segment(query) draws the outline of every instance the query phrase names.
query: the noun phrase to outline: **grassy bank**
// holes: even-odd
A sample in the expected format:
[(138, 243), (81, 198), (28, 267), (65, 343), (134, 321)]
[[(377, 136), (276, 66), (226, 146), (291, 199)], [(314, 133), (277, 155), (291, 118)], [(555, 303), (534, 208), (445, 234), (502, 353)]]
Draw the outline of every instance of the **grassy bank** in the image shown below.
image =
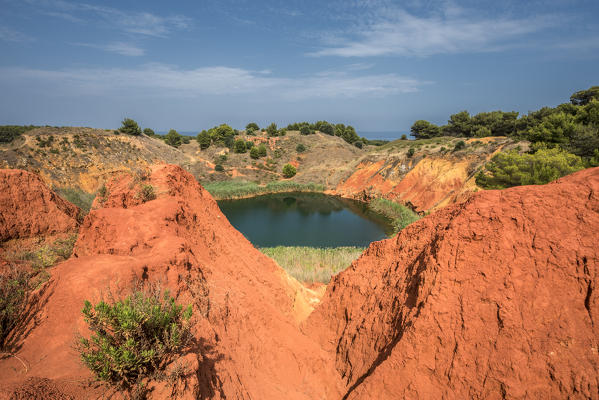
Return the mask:
[(420, 216), (408, 207), (402, 205), (386, 199), (380, 198), (372, 200), (369, 204), (369, 208), (378, 213), (383, 215), (392, 220), (395, 232), (398, 232), (410, 224), (420, 219)]
[(278, 181), (270, 182), (264, 185), (260, 185), (256, 183), (242, 180), (230, 180), (228, 181), (203, 183), (204, 188), (209, 191), (212, 196), (217, 200), (246, 198), (264, 194), (290, 192), (320, 192), (324, 191), (324, 186), (320, 184), (309, 183), (305, 184), (288, 181)]
[(278, 247), (262, 248), (260, 249), (263, 253), (272, 258), (292, 276), (301, 282), (313, 283), (314, 282), (328, 283), (333, 275), (343, 270), (349, 266), (351, 262), (358, 258), (365, 248), (353, 247), (322, 248), (304, 247), (296, 247), (276, 246)]

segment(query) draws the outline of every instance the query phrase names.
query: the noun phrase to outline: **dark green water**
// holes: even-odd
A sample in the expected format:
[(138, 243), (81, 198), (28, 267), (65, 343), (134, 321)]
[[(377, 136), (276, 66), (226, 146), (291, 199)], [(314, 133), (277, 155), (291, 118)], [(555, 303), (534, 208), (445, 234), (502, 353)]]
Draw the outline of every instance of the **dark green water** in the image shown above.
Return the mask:
[(284, 193), (259, 196), (247, 199), (217, 201), (219, 206), (233, 226), (245, 235), (257, 247), (288, 246), (335, 247), (344, 246), (366, 246), (373, 241), (384, 239), (393, 231), (391, 224), (386, 218), (371, 211), (362, 203), (317, 193)]

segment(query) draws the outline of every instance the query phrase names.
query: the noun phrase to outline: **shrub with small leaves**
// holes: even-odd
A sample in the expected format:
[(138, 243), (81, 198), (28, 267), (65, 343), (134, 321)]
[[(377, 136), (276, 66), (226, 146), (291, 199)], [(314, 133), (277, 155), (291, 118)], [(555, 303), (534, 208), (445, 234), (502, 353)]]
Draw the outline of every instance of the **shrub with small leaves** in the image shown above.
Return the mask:
[(224, 167), (220, 164), (216, 164), (214, 169), (216, 170), (214, 171), (220, 172), (224, 171)]
[(92, 334), (90, 338), (80, 338), (77, 347), (83, 362), (96, 376), (99, 380), (105, 381), (125, 389), (131, 389), (145, 377), (150, 377), (153, 373), (162, 369), (170, 362), (176, 353), (188, 343), (191, 338), (189, 323), (192, 313), (192, 306), (183, 307), (177, 304), (166, 290), (163, 294), (155, 287), (145, 291), (136, 291), (124, 299), (108, 303), (102, 300), (94, 306), (86, 299), (82, 312)]
[(466, 148), (466, 143), (463, 141), (458, 141), (455, 145), (455, 146), (453, 150), (454, 152), (457, 151), (461, 150), (465, 148)]
[(415, 149), (412, 147), (411, 146), (408, 150), (407, 155), (410, 159), (415, 153)]
[(286, 178), (290, 178), (296, 175), (297, 171), (295, 167), (293, 165), (289, 164), (285, 164), (282, 171), (284, 177)]
[(137, 123), (137, 122), (132, 119), (128, 118), (125, 118), (122, 122), (122, 127), (118, 130), (122, 133), (132, 135), (139, 135), (142, 133), (141, 129)]
[(30, 274), (21, 269), (12, 266), (5, 269), (0, 272), (0, 350), (4, 349), (7, 343), (6, 342), (11, 331), (22, 322), (23, 315), (26, 304), (27, 294), (30, 288), (29, 284)]
[(146, 184), (144, 185), (143, 185), (139, 193), (139, 198), (141, 198), (144, 203), (148, 201), (150, 201), (156, 199), (156, 196), (153, 185)]
[(302, 153), (302, 152), (306, 151), (306, 147), (302, 144), (301, 143), (296, 146), (296, 150), (298, 153)]

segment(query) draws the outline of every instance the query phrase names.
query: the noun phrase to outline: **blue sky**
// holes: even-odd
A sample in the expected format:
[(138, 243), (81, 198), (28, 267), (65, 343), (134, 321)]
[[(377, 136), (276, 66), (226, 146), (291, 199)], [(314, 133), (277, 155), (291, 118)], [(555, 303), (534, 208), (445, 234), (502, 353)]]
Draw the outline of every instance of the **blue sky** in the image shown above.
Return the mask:
[(442, 125), (450, 114), (466, 109), (474, 113), (499, 109), (524, 112), (568, 101), (570, 93), (599, 84), (599, 2), (595, 0), (417, 1), (295, 1), (254, 0), (142, 1), (0, 0), (0, 124), (44, 124), (117, 128), (125, 115), (157, 130), (197, 131), (225, 122), (239, 129), (252, 120), (264, 125), (273, 121), (281, 125), (296, 121), (325, 119), (354, 125), (360, 131), (407, 131), (416, 119), (426, 119)]

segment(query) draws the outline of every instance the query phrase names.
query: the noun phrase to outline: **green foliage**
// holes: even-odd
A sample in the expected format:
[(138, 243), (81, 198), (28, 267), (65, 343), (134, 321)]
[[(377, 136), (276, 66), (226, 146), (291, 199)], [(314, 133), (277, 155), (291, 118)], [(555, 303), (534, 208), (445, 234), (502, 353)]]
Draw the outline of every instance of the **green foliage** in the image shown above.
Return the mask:
[(309, 183), (305, 184), (291, 181), (276, 181), (270, 182), (265, 185), (260, 185), (256, 183), (242, 180), (229, 180), (227, 181), (203, 183), (204, 188), (209, 191), (212, 196), (217, 200), (232, 199), (256, 196), (262, 194), (292, 192), (320, 192), (324, 191), (324, 186), (320, 184)]
[(363, 142), (361, 141), (356, 141), (355, 143), (354, 141), (354, 146), (360, 149), (364, 148), (363, 147)]
[(55, 188), (54, 190), (62, 197), (75, 205), (81, 209), (80, 219), (89, 213), (92, 204), (95, 196), (93, 193), (88, 193), (78, 188), (70, 188), (67, 187), (63, 188)]
[(407, 140), (407, 135), (406, 134), (402, 134), (400, 139), (403, 140)]
[(283, 166), (282, 172), (284, 177), (286, 178), (290, 178), (296, 175), (297, 171), (295, 167), (292, 165), (288, 163)]
[(409, 208), (401, 204), (382, 198), (376, 198), (369, 203), (369, 208), (374, 211), (385, 216), (393, 221), (394, 230), (396, 233), (403, 229), (410, 224), (420, 219), (419, 215)]
[(234, 142), (234, 144), (233, 149), (235, 153), (245, 153), (247, 149), (246, 148), (246, 144), (244, 140), (240, 139), (239, 139)]
[(558, 148), (540, 149), (532, 154), (528, 153), (520, 154), (515, 150), (497, 154), (490, 162), (485, 165), (485, 171), (481, 171), (476, 177), (476, 184), (486, 189), (500, 189), (519, 185), (546, 184), (561, 177), (584, 168), (581, 158)]
[(246, 133), (249, 135), (253, 134), (253, 132), (258, 131), (260, 129), (257, 123), (253, 122), (246, 124)]
[(24, 133), (28, 131), (36, 128), (37, 127), (32, 125), (28, 126), (6, 125), (2, 125), (0, 128), (0, 143), (7, 143), (12, 142), (15, 138), (19, 137)]
[(172, 129), (164, 136), (165, 143), (173, 147), (178, 148), (183, 142), (182, 134), (181, 136), (176, 130)]
[(234, 136), (236, 135), (236, 131), (227, 124), (222, 124), (212, 128), (207, 131), (208, 134), (211, 139), (212, 143), (218, 144), (222, 146), (232, 147), (234, 142)]
[(132, 119), (128, 118), (126, 118), (122, 121), (122, 125), (119, 130), (122, 133), (132, 135), (139, 135), (142, 133), (141, 129), (137, 123), (137, 122)]
[[(410, 130), (413, 136), (417, 139), (425, 139), (437, 136), (441, 133), (439, 127), (427, 121), (423, 120), (417, 120), (412, 126)], [(402, 139), (406, 136), (403, 134)]]
[(277, 126), (276, 123), (272, 122), (266, 129), (266, 133), (267, 131), (268, 136), (277, 136), (278, 132)]
[(571, 104), (581, 106), (588, 104), (592, 100), (599, 100), (599, 86), (594, 86), (586, 90), (579, 91), (573, 94), (570, 98)]
[(321, 248), (288, 246), (278, 246), (276, 247), (264, 248), (258, 249), (263, 253), (273, 259), (292, 276), (301, 282), (310, 283), (319, 282), (327, 284), (334, 275), (350, 266), (352, 262), (358, 258), (364, 250), (363, 248), (355, 247)]
[(224, 170), (224, 169), (223, 165), (219, 164), (216, 164), (214, 170), (215, 168), (215, 171), (219, 172), (223, 172)]
[(260, 144), (257, 148), (258, 149), (258, 153), (259, 157), (265, 157), (267, 154), (267, 149), (265, 145), (264, 144)]
[(315, 129), (325, 134), (330, 135), (334, 135), (334, 126), (326, 121), (318, 121), (313, 125), (315, 125)]
[(407, 152), (407, 157), (411, 158), (415, 154), (415, 150), (414, 147), (410, 147)]
[(300, 133), (303, 135), (308, 135), (312, 133), (310, 128), (309, 127), (309, 126), (304, 125), (300, 127)]
[(144, 184), (141, 188), (138, 194), (138, 196), (144, 203), (148, 201), (154, 200), (156, 197), (155, 191), (153, 186), (149, 184)]
[(143, 130), (143, 134), (145, 134), (147, 136), (151, 137), (155, 136), (155, 132), (150, 128), (146, 128), (144, 129)]
[(296, 152), (301, 153), (305, 151), (306, 151), (306, 147), (303, 144), (299, 143), (296, 147)]
[(0, 273), (0, 350), (5, 350), (10, 333), (23, 322), (26, 305), (27, 296), (30, 289), (30, 274), (26, 272), (23, 268), (18, 268), (13, 266), (9, 266), (2, 269)]
[(258, 147), (255, 146), (250, 149), (250, 157), (253, 159), (259, 159), (260, 157), (260, 152)]
[(108, 199), (109, 193), (109, 192), (105, 184), (103, 184), (99, 189), (96, 195), (99, 199), (100, 202), (103, 203)]
[(196, 139), (198, 142), (201, 150), (207, 149), (210, 145), (212, 140), (209, 134), (206, 130), (203, 130), (197, 135)]
[(158, 288), (145, 291), (137, 291), (124, 299), (108, 303), (102, 300), (94, 306), (86, 299), (82, 312), (89, 329), (92, 333), (90, 338), (80, 338), (78, 348), (83, 363), (96, 375), (97, 379), (111, 383), (125, 389), (131, 388), (142, 379), (163, 368), (191, 339), (189, 324), (192, 313), (191, 306), (184, 307), (176, 303), (174, 298), (170, 297), (166, 290), (162, 295)]
[(453, 150), (454, 152), (462, 150), (466, 148), (466, 144), (465, 142), (460, 140), (455, 145)]
[(250, 140), (248, 141), (246, 141), (245, 144), (246, 149), (249, 150), (253, 147), (255, 146), (254, 142)]

